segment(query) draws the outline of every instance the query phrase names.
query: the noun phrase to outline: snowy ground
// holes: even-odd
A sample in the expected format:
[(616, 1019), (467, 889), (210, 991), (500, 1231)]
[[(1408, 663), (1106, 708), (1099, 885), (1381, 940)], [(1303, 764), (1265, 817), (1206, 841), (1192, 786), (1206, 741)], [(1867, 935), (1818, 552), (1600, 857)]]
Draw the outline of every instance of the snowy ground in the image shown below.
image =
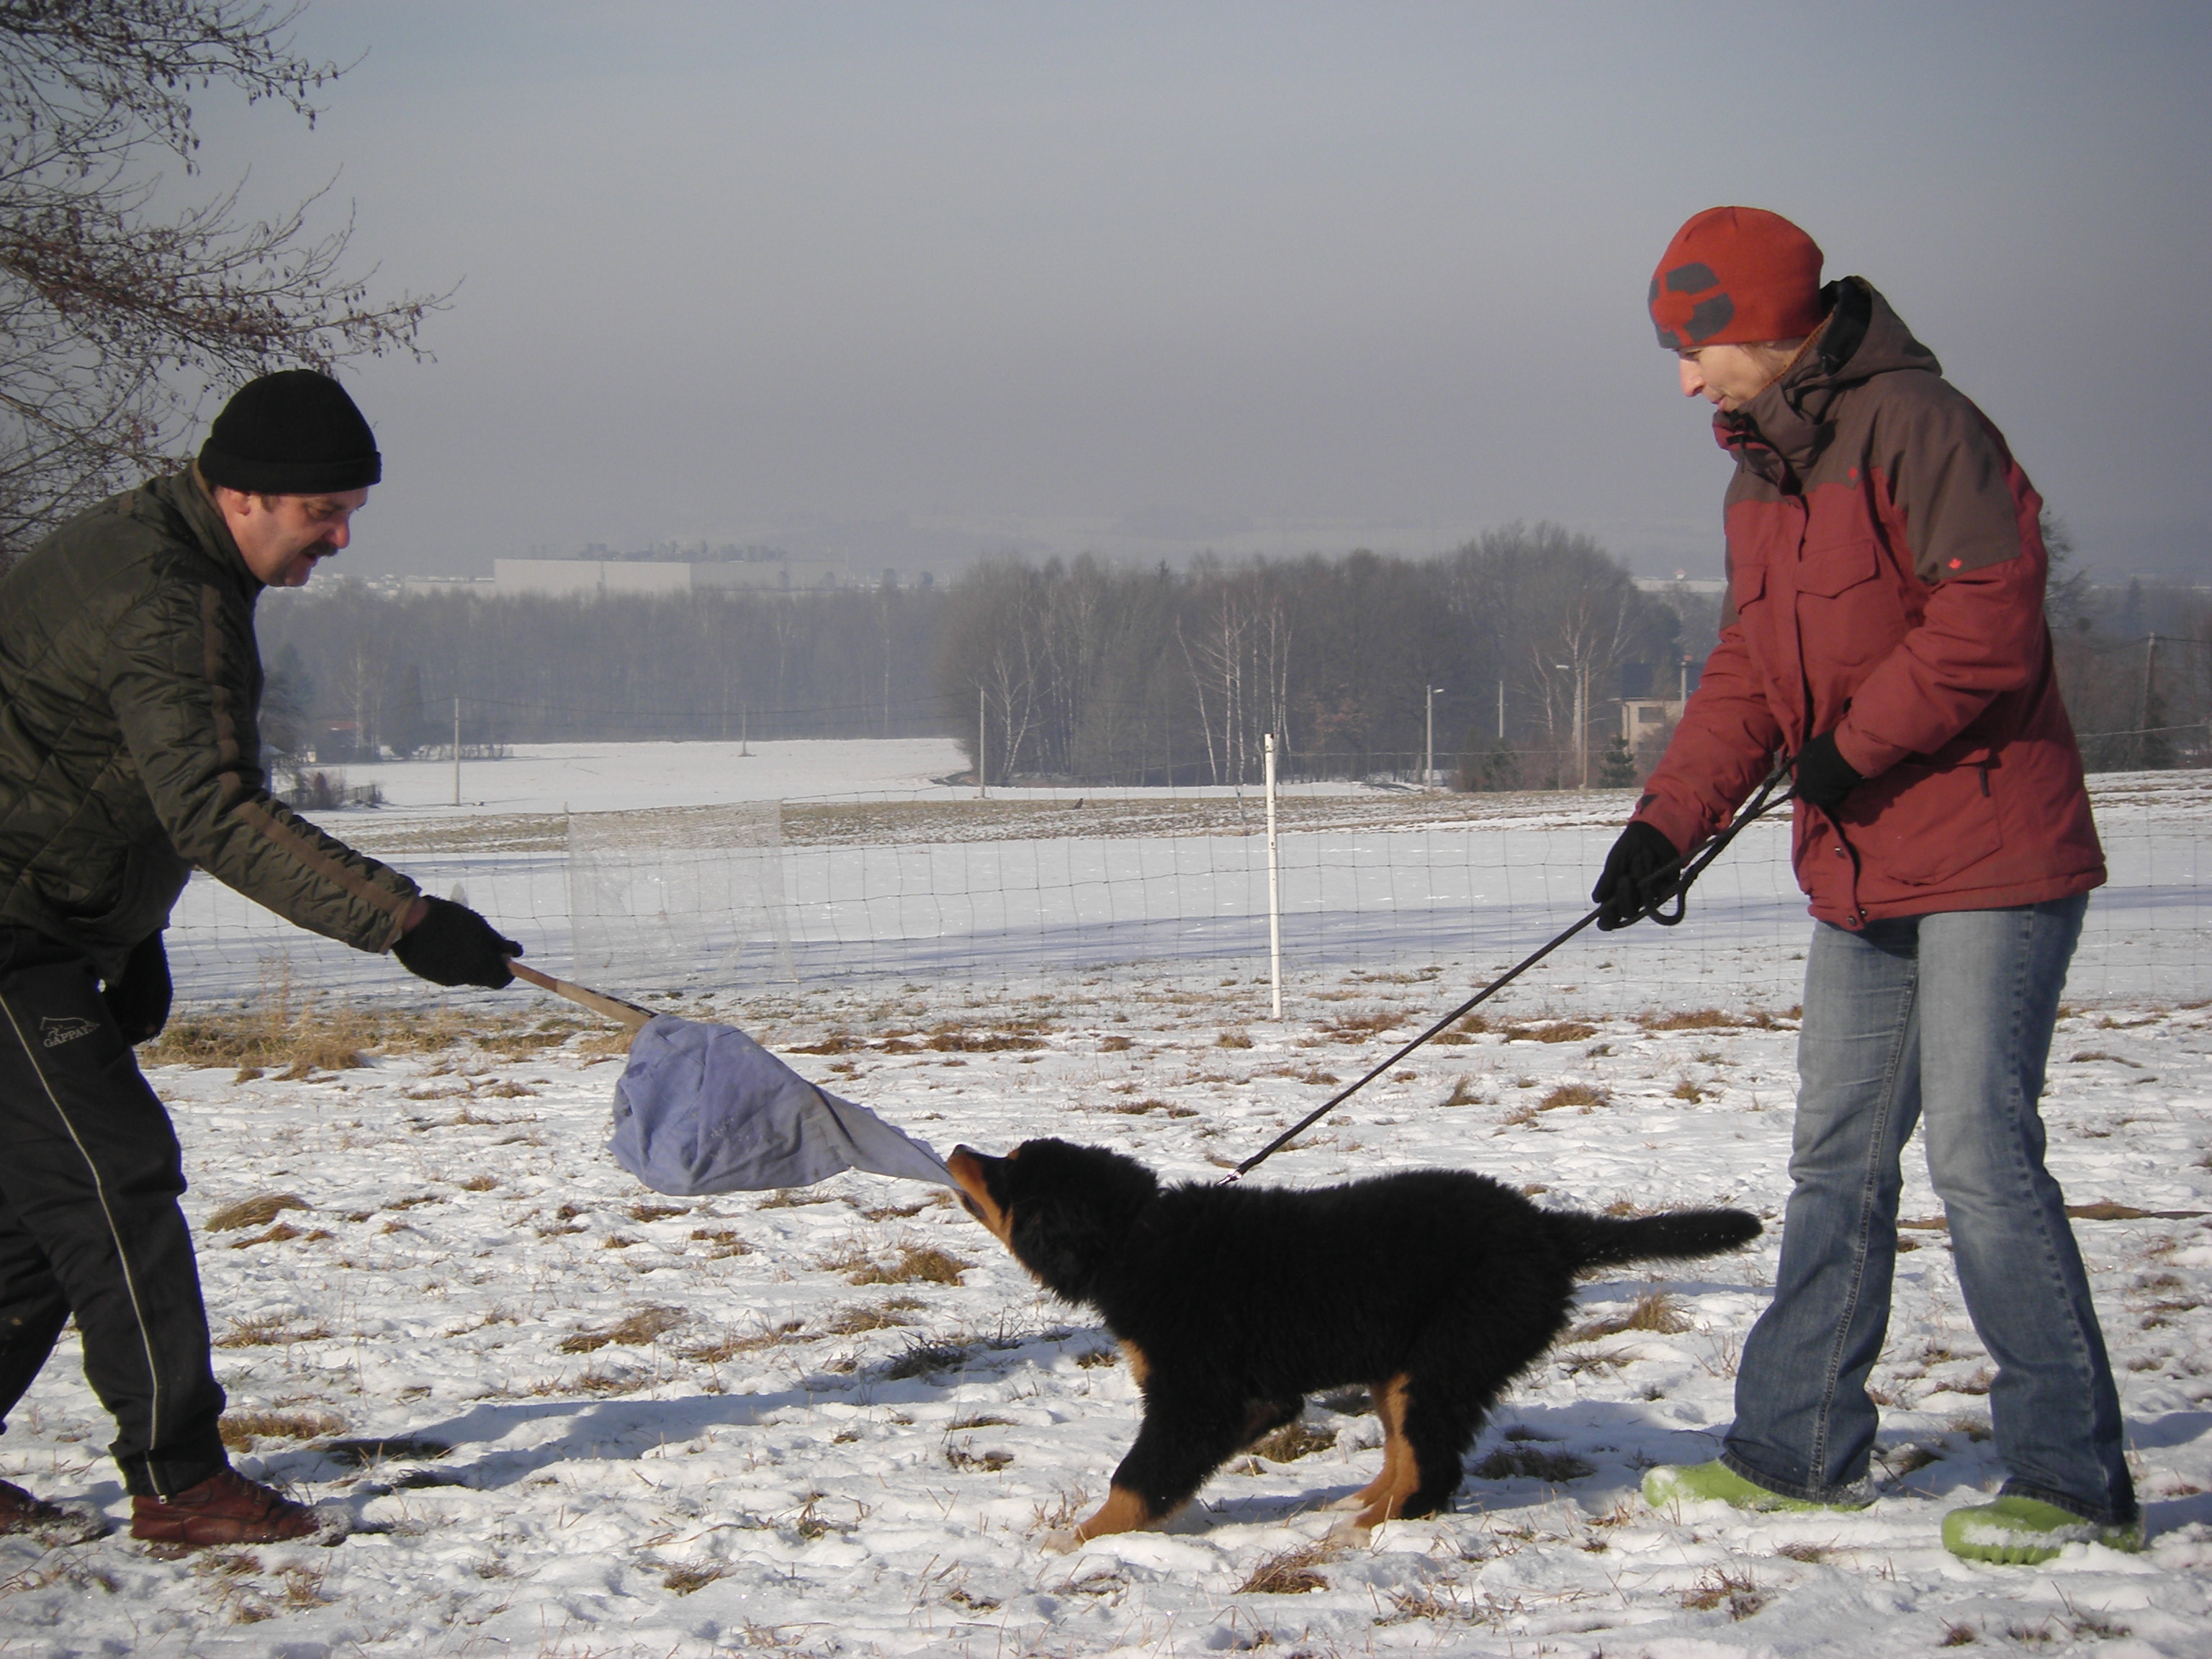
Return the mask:
[[(294, 1078), (170, 1066), (152, 1073), (184, 1135), (211, 1318), (247, 1467), (345, 1511), (365, 1529), (332, 1549), (283, 1547), (162, 1561), (118, 1537), (58, 1553), (0, 1540), (0, 1650), (9, 1655), (681, 1656), (738, 1650), (931, 1656), (1448, 1653), (1507, 1656), (1910, 1655), (1954, 1644), (1990, 1652), (2212, 1655), (2212, 1234), (2199, 1215), (2079, 1222), (2119, 1376), (2152, 1542), (2140, 1558), (2079, 1547), (2042, 1569), (1973, 1567), (1942, 1552), (1941, 1516), (1991, 1488), (1984, 1357), (1965, 1317), (1942, 1232), (1910, 1227), (1884, 1364), (1883, 1496), (1863, 1514), (1749, 1517), (1717, 1506), (1654, 1515), (1634, 1495), (1642, 1465), (1709, 1456), (1729, 1416), (1733, 1361), (1772, 1279), (1776, 1237), (1662, 1285), (1683, 1328), (1570, 1339), (1525, 1378), (1476, 1449), (1454, 1514), (1380, 1528), (1369, 1547), (1313, 1555), (1287, 1594), (1246, 1588), (1267, 1565), (1322, 1539), (1321, 1505), (1361, 1486), (1377, 1467), (1376, 1419), (1314, 1403), (1310, 1455), (1224, 1471), (1172, 1528), (1047, 1555), (1037, 1537), (1096, 1499), (1136, 1425), (1137, 1396), (1102, 1331), (1041, 1296), (990, 1237), (929, 1188), (850, 1176), (789, 1194), (663, 1200), (634, 1185), (600, 1150), (617, 1061), (547, 1003), (477, 1042)], [(809, 1073), (948, 1148), (1048, 1133), (1122, 1147), (1176, 1177), (1212, 1178), (1457, 994), (1427, 972), (1307, 976), (1280, 1027), (1249, 1018), (1262, 988), (1038, 975), (1016, 994), (945, 986), (820, 987), (749, 1001), (745, 1018)], [(1425, 1163), (1480, 1169), (1565, 1205), (1739, 1203), (1772, 1218), (1783, 1198), (1794, 1039), (1780, 1008), (1762, 1026), (1740, 1000), (1726, 1022), (1664, 1030), (1617, 1015), (1427, 1048), (1264, 1173), (1295, 1186)], [(2212, 1012), (2149, 1005), (2069, 1014), (2054, 1053), (2051, 1159), (2073, 1203), (2212, 1212)], [(0, 1475), (123, 1513), (100, 1412), (65, 1346), (0, 1439)], [(1581, 1317), (1596, 1325), (1651, 1287), (1627, 1276), (1586, 1285)], [(225, 1206), (285, 1194), (302, 1205), (249, 1228), (211, 1225)], [(1577, 1012), (1572, 996), (1532, 990), (1504, 1011), (1534, 1024)], [(901, 1277), (928, 1249), (966, 1262), (957, 1285)], [(1915, 1224), (1941, 1213), (1918, 1178), (1903, 1208)], [(1600, 1091), (1603, 1103), (1546, 1105), (1565, 1083)], [(387, 1443), (356, 1468), (339, 1442)]]

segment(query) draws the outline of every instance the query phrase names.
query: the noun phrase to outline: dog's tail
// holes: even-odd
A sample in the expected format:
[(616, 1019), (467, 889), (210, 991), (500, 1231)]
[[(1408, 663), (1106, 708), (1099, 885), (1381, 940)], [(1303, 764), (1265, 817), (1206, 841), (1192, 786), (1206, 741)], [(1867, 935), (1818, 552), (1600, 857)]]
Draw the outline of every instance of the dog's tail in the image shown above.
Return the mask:
[(1573, 1212), (1544, 1212), (1577, 1268), (1619, 1265), (1653, 1258), (1684, 1259), (1705, 1256), (1737, 1248), (1759, 1237), (1764, 1229), (1757, 1216), (1734, 1209), (1698, 1209), (1671, 1212), (1647, 1217), (1624, 1218)]

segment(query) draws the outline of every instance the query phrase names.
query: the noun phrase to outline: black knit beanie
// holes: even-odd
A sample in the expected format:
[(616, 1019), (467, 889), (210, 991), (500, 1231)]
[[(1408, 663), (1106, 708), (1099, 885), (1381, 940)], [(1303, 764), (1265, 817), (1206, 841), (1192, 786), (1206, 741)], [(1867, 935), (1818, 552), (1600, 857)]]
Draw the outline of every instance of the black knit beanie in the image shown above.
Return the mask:
[(216, 418), (198, 457), (199, 471), (209, 483), (258, 495), (301, 495), (342, 493), (376, 484), (381, 478), (381, 462), (370, 427), (343, 388), (332, 378), (308, 368), (269, 374), (250, 381), (232, 397)]

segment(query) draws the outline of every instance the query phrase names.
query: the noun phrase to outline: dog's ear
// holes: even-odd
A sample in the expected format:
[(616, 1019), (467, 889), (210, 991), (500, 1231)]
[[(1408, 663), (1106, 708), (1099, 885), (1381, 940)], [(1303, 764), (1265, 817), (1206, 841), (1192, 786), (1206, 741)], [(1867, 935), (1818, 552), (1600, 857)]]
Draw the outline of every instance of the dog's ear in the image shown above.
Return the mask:
[(1106, 1151), (1049, 1139), (1024, 1143), (1019, 1161), (1005, 1167), (1011, 1223), (1008, 1242), (1017, 1257), (1054, 1293), (1074, 1301), (1089, 1300), (1101, 1271), (1145, 1206), (1157, 1194), (1158, 1182), (1152, 1172), (1133, 1160)]

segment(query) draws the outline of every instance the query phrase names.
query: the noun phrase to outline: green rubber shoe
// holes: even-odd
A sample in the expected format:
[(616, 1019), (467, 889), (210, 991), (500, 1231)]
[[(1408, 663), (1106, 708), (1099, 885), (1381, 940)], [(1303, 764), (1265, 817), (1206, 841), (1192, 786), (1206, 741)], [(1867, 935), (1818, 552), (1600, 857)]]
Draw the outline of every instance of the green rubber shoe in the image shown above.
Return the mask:
[(1644, 1501), (1656, 1510), (1674, 1501), (1722, 1501), (1739, 1509), (1758, 1511), (1800, 1512), (1863, 1509), (1872, 1498), (1853, 1502), (1825, 1503), (1795, 1498), (1765, 1488), (1735, 1473), (1717, 1459), (1702, 1464), (1685, 1466), (1659, 1465), (1645, 1472), (1641, 1489)]
[(1990, 1504), (1954, 1510), (1943, 1520), (1942, 1534), (1946, 1548), (1962, 1559), (2010, 1565), (2031, 1565), (2054, 1559), (2070, 1543), (2095, 1543), (2130, 1553), (2141, 1551), (2145, 1539), (2140, 1518), (2124, 1525), (2101, 1524), (2034, 1498), (2002, 1495)]

